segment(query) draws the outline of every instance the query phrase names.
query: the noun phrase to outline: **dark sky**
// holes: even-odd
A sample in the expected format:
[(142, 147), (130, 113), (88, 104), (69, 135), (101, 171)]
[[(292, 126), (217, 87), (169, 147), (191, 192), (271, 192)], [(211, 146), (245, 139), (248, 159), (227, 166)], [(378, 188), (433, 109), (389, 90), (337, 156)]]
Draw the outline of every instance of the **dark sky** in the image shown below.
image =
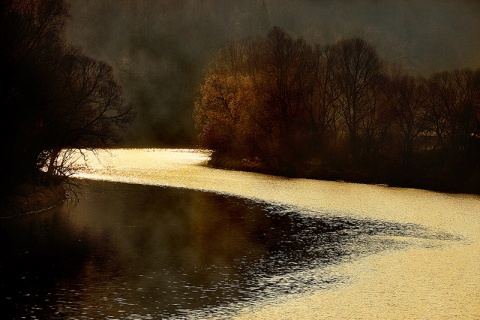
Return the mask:
[(145, 146), (192, 146), (195, 140), (192, 116), (193, 102), (205, 65), (220, 46), (231, 38), (240, 38), (252, 35), (266, 35), (270, 26), (279, 26), (295, 37), (303, 37), (310, 43), (329, 44), (346, 37), (361, 36), (375, 45), (381, 56), (388, 61), (403, 65), (411, 74), (428, 75), (435, 72), (469, 67), (475, 68), (480, 66), (480, 1), (419, 0), (415, 1), (373, 0), (348, 1), (322, 0), (82, 0), (70, 0), (72, 15), (67, 27), (67, 37), (69, 41), (83, 48), (86, 54), (109, 63), (113, 66), (118, 82), (123, 86), (126, 98), (136, 105), (138, 116), (131, 128), (125, 132), (125, 139), (130, 145)]

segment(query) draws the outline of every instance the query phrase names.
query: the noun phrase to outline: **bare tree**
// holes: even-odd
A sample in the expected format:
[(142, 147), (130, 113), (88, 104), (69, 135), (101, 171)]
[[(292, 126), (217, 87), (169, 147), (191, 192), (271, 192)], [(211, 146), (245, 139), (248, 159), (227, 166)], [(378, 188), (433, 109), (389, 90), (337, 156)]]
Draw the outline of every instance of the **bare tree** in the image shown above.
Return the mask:
[(292, 159), (296, 159), (300, 163), (304, 157), (305, 148), (301, 147), (306, 141), (308, 128), (305, 127), (306, 108), (312, 108), (314, 89), (315, 65), (313, 48), (302, 39), (295, 40), (289, 35), (278, 27), (274, 27), (266, 37), (261, 68), (263, 77), (257, 82), (258, 96), (262, 98), (262, 110), (264, 117), (263, 123), (267, 123), (275, 129), (273, 132), (272, 157), (283, 163), (282, 166), (288, 166), (293, 163)]
[(390, 73), (389, 106), (392, 113), (395, 138), (397, 146), (400, 150), (400, 155), (402, 163), (407, 168), (411, 166), (413, 159), (413, 153), (415, 149), (415, 141), (417, 141), (419, 136), (424, 131), (425, 123), (424, 125), (425, 114), (424, 103), (425, 95), (424, 91), (425, 81), (423, 78), (416, 78), (406, 74), (402, 71), (398, 69), (393, 69)]
[(21, 1), (9, 0), (2, 3), (0, 21), (2, 27), (0, 41), (3, 46), (0, 63), (1, 77), (0, 99), (2, 111), (10, 116), (3, 118), (0, 126), (5, 142), (6, 159), (10, 169), (9, 184), (16, 180), (32, 180), (42, 168), (47, 167), (47, 177), (67, 172), (71, 169), (65, 166), (66, 162), (57, 161), (61, 149), (72, 148), (89, 148), (106, 147), (120, 140), (119, 129), (131, 121), (133, 117), (132, 105), (124, 102), (121, 96), (121, 88), (115, 81), (111, 68), (106, 64), (84, 56), (80, 51), (66, 44), (62, 33), (68, 10), (65, 1), (51, 0), (33, 0)]
[(319, 149), (320, 154), (325, 155), (333, 151), (326, 146), (329, 144), (334, 145), (337, 139), (338, 110), (336, 107), (339, 96), (339, 91), (335, 88), (334, 73), (336, 54), (331, 46), (323, 47), (317, 45), (314, 50), (312, 71), (313, 69), (313, 91), (310, 97), (311, 101), (305, 108), (307, 115), (306, 120), (310, 125)]
[(56, 160), (61, 150), (67, 148), (89, 148), (108, 147), (120, 141), (119, 129), (129, 123), (134, 115), (131, 104), (124, 103), (120, 86), (115, 82), (111, 67), (105, 63), (97, 61), (82, 55), (78, 51), (73, 49), (62, 56), (55, 69), (55, 85), (50, 94), (55, 94), (55, 99), (51, 100), (51, 105), (48, 109), (48, 113), (44, 115), (44, 146), (50, 153), (47, 175), (57, 174), (62, 170), (69, 170), (61, 166), (55, 166)]
[(428, 82), (427, 101), (426, 101), (428, 128), (437, 137), (438, 145), (444, 152), (456, 152), (464, 150), (470, 138), (472, 131), (470, 124), (471, 119), (474, 118), (474, 113), (477, 97), (477, 89), (475, 86), (474, 73), (470, 70), (457, 71), (451, 72), (444, 72), (438, 73), (429, 78)]
[(337, 101), (340, 114), (344, 124), (349, 142), (351, 151), (354, 157), (359, 157), (361, 150), (362, 136), (368, 136), (370, 129), (372, 112), (378, 109), (378, 102), (377, 98), (380, 91), (378, 87), (382, 78), (382, 72), (383, 64), (376, 51), (372, 46), (362, 39), (358, 38), (343, 40), (334, 45), (333, 49), (337, 57), (335, 72), (336, 90), (338, 90), (338, 97)]

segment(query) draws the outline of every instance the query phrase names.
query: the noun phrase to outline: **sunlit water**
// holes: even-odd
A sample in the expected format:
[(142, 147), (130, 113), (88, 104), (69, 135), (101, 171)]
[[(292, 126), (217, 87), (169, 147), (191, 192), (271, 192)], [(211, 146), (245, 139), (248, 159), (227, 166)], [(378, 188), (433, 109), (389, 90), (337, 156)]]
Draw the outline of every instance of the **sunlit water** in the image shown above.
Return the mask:
[(1, 241), (6, 249), (0, 261), (0, 275), (4, 314), (13, 318), (75, 318), (144, 319), (171, 318), (312, 319), (480, 319), (480, 196), (452, 195), (412, 189), (398, 189), (379, 186), (283, 178), (251, 173), (212, 169), (205, 166), (208, 151), (142, 149), (102, 151), (96, 156), (86, 153), (88, 165), (77, 174), (82, 186), (79, 203), (67, 202), (57, 210), (15, 219), (0, 220)]

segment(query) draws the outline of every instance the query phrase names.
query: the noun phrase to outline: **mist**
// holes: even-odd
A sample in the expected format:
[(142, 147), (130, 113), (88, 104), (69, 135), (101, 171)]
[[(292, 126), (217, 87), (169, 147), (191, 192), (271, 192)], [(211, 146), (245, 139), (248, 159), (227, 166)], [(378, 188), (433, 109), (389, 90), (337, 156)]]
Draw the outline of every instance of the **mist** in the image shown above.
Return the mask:
[(113, 67), (116, 79), (122, 85), (126, 98), (136, 106), (137, 117), (131, 128), (124, 133), (125, 144), (129, 146), (195, 146), (195, 133), (192, 116), (193, 102), (196, 96), (196, 90), (201, 80), (208, 62), (219, 48), (230, 39), (266, 34), (271, 26), (278, 26), (295, 37), (302, 37), (312, 43), (330, 44), (342, 38), (359, 36), (374, 44), (380, 54), (385, 60), (403, 66), (410, 74), (427, 76), (435, 72), (465, 68), (475, 68), (480, 66), (480, 1), (385, 1), (365, 0), (361, 1), (255, 0), (236, 1), (204, 0), (70, 0), (71, 15), (66, 32), (67, 40), (83, 49), (88, 56), (108, 62)]

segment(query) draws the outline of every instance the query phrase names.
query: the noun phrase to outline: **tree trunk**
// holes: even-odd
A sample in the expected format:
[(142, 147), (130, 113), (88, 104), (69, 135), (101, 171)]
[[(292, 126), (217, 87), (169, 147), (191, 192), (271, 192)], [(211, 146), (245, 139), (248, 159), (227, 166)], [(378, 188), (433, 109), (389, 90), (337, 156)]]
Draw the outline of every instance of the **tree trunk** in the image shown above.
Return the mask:
[(55, 163), (61, 150), (61, 148), (55, 148), (51, 150), (49, 165), (47, 171), (47, 184), (51, 184), (53, 181), (53, 176), (56, 168)]

